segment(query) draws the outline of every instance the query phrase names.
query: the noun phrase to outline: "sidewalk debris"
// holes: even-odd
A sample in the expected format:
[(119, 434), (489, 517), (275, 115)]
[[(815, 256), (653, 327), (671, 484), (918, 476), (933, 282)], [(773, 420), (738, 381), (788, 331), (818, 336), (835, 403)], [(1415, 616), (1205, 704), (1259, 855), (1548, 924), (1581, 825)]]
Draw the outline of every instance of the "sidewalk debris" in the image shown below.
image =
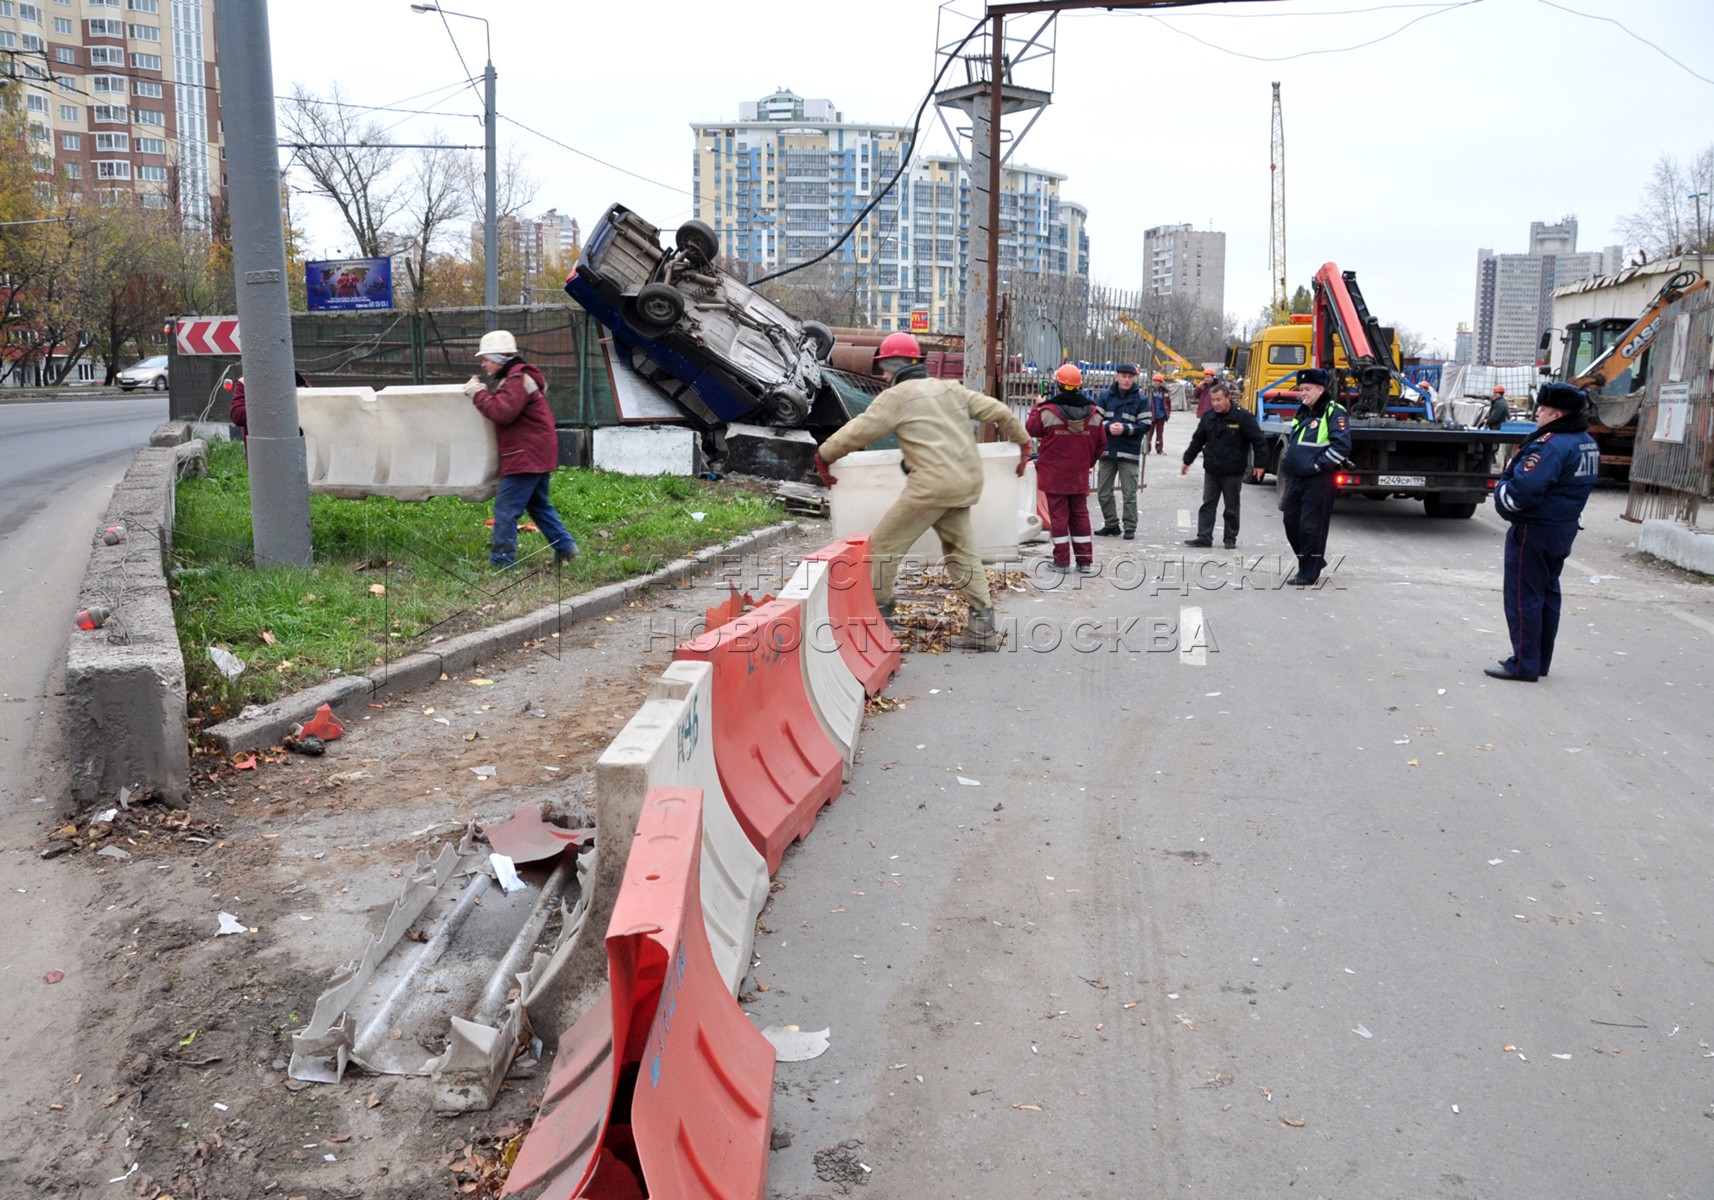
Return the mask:
[(242, 934), (248, 932), (248, 927), (234, 915), (228, 912), (222, 911), (218, 913), (219, 927), (215, 936)]
[(807, 1031), (796, 1025), (774, 1025), (761, 1030), (762, 1036), (775, 1046), (776, 1062), (794, 1062), (811, 1060), (820, 1056), (829, 1048), (830, 1029)]

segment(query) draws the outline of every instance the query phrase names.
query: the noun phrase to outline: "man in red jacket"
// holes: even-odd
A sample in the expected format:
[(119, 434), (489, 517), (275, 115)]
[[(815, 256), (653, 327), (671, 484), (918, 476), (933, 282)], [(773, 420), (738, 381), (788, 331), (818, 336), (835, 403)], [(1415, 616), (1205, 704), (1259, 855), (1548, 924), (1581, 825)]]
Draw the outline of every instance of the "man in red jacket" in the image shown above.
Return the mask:
[(515, 564), (518, 516), (527, 511), (553, 548), (555, 567), (569, 564), (580, 551), (549, 498), (549, 483), (558, 461), (558, 444), (553, 415), (545, 399), (545, 379), (538, 368), (520, 358), (514, 336), (506, 330), (485, 333), (479, 344), (478, 361), (490, 380), (486, 386), (474, 376), (463, 389), (475, 406), (496, 428), (501, 474), (494, 504), (494, 523), (490, 564), (504, 570)]
[(1053, 546), (1053, 570), (1069, 574), (1073, 552), (1079, 574), (1094, 574), (1091, 524), (1087, 503), (1090, 470), (1105, 450), (1106, 436), (1098, 412), (1081, 390), (1082, 374), (1075, 364), (1065, 363), (1055, 373), (1059, 394), (1034, 406), (1026, 421), (1026, 431), (1040, 440), (1037, 463), (1038, 488), (1047, 496)]

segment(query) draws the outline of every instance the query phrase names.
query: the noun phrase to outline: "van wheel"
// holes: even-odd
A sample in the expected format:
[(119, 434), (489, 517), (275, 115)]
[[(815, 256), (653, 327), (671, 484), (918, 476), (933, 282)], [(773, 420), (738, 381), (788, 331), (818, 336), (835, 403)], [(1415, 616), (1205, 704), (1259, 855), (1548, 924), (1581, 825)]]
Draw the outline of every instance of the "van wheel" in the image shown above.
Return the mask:
[(805, 339), (812, 344), (815, 358), (819, 361), (825, 362), (830, 355), (835, 343), (835, 336), (828, 326), (818, 321), (807, 320), (802, 323), (802, 329)]
[(682, 294), (668, 284), (652, 283), (644, 286), (629, 303), (627, 315), (645, 336), (657, 337), (678, 323), (685, 313), (685, 300)]
[(708, 266), (718, 257), (719, 249), (718, 235), (707, 223), (693, 219), (682, 224), (676, 231), (675, 244), (682, 255), (694, 266)]

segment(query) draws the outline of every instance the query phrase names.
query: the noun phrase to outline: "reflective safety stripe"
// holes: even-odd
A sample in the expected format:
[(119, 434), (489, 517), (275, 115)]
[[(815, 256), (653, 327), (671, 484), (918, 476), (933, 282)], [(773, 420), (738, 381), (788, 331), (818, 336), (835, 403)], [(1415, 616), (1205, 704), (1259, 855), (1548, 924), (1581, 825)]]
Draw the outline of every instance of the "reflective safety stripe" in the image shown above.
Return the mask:
[(1054, 545), (1061, 545), (1069, 543), (1072, 539), (1068, 536), (1063, 537), (1054, 537), (1052, 540)]
[[(1306, 424), (1294, 418), (1293, 425), (1293, 441), (1299, 444), (1325, 446), (1329, 444), (1329, 421), (1336, 404), (1329, 403), (1319, 419), (1313, 426)], [(1311, 430), (1315, 433), (1313, 438), (1294, 436)]]

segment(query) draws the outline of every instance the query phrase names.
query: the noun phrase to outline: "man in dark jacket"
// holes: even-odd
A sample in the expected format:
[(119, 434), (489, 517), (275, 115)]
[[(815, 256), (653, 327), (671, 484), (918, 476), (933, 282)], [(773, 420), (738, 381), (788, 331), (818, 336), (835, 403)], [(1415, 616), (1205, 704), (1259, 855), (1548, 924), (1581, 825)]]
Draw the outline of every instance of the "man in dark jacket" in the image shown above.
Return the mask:
[(1496, 430), (1501, 429), (1506, 421), (1510, 419), (1509, 405), (1505, 397), (1505, 387), (1496, 385), (1493, 391), (1489, 407), (1482, 422), (1483, 427)]
[(518, 517), (527, 511), (553, 548), (555, 567), (570, 563), (580, 551), (549, 498), (549, 482), (558, 462), (558, 444), (553, 415), (546, 401), (544, 377), (539, 369), (521, 359), (512, 333), (500, 329), (482, 336), (477, 359), (490, 380), (486, 386), (474, 377), (463, 388), (474, 405), (496, 428), (501, 474), (494, 504), (494, 523), (490, 562), (495, 568), (510, 568), (515, 564)]
[(1493, 492), (1496, 512), (1510, 523), (1504, 550), (1503, 600), (1512, 653), (1496, 667), (1485, 668), (1486, 675), (1503, 680), (1533, 682), (1549, 674), (1561, 611), (1560, 575), (1580, 526), (1578, 521), (1599, 474), (1599, 446), (1587, 432), (1586, 393), (1569, 383), (1544, 383), (1537, 393), (1536, 431), (1517, 446)]
[(1074, 363), (1061, 364), (1054, 377), (1060, 389), (1054, 399), (1041, 401), (1030, 411), (1024, 425), (1029, 435), (1040, 439), (1037, 462), (1037, 487), (1047, 496), (1053, 549), (1052, 569), (1069, 574), (1073, 555), (1078, 573), (1094, 574), (1093, 554), (1087, 498), (1089, 472), (1104, 450), (1105, 434), (1100, 415), (1081, 390), (1081, 371)]
[[(1126, 363), (1115, 368), (1115, 380), (1096, 400), (1096, 406), (1105, 425), (1106, 448), (1097, 466), (1097, 495), (1104, 522), (1095, 532), (1098, 537), (1122, 534), (1124, 540), (1134, 540), (1137, 524), (1137, 498), (1140, 458), (1153, 422), (1152, 399), (1137, 386), (1138, 374), (1135, 365)], [(1116, 520), (1114, 492), (1115, 478), (1121, 491), (1123, 527)]]
[(1228, 384), (1219, 380), (1210, 387), (1210, 411), (1199, 422), (1183, 458), (1182, 475), (1186, 474), (1200, 452), (1205, 472), (1202, 503), (1199, 510), (1197, 535), (1184, 544), (1197, 547), (1210, 547), (1217, 504), (1224, 500), (1224, 548), (1235, 549), (1240, 523), (1240, 496), (1244, 471), (1251, 468), (1258, 483), (1265, 469), (1266, 442), (1254, 414), (1233, 405)]
[[(1150, 392), (1153, 420), (1154, 453), (1164, 453), (1164, 431), (1171, 414), (1171, 395), (1163, 374), (1154, 373)], [(1145, 438), (1143, 448), (1146, 454), (1148, 448), (1148, 439)]]
[(1329, 392), (1331, 377), (1325, 369), (1313, 368), (1299, 372), (1297, 388), (1300, 404), (1290, 424), (1279, 472), (1287, 480), (1282, 510), (1286, 534), (1298, 561), (1297, 572), (1286, 582), (1303, 588), (1314, 584), (1325, 566), (1325, 548), (1332, 507), (1337, 491), (1335, 472), (1348, 461), (1352, 447), (1348, 413)]

